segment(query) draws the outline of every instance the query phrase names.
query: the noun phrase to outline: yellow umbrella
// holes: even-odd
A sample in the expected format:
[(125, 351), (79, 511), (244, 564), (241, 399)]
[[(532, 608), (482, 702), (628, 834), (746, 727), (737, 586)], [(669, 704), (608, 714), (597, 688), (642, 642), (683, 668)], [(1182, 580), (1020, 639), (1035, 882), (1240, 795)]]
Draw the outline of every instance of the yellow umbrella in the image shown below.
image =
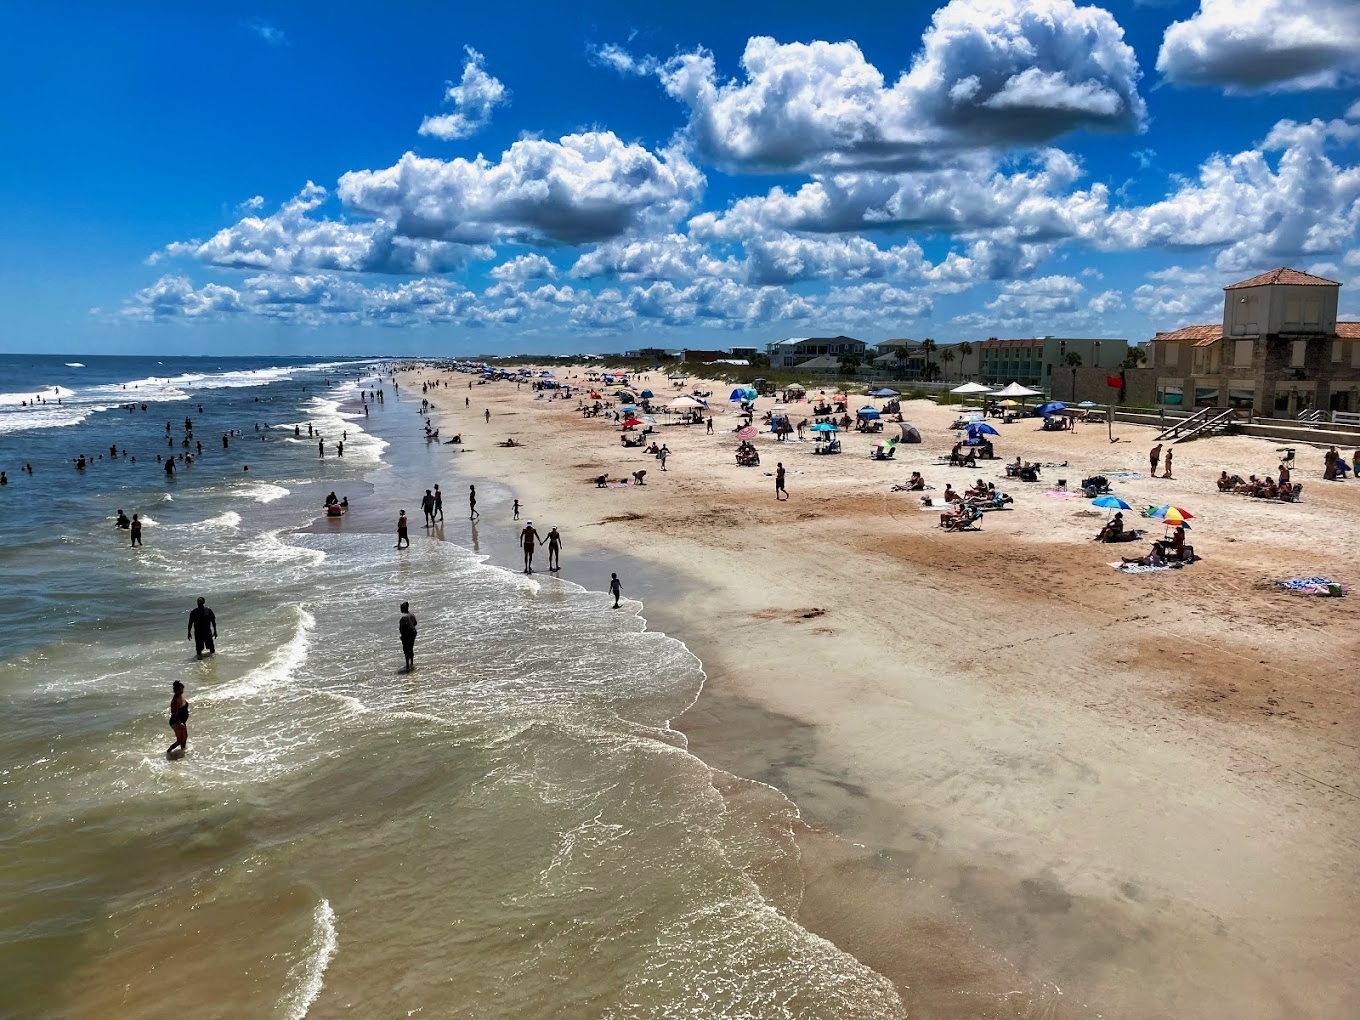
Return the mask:
[(1016, 400), (1007, 399), (999, 402), (999, 406), (1008, 408), (1021, 406)]

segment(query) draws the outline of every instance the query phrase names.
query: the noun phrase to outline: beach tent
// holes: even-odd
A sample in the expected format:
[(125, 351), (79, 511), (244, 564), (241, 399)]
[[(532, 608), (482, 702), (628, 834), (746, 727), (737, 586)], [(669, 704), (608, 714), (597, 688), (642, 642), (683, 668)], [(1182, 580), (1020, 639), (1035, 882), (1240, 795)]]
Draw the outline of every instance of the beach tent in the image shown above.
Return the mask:
[(643, 399), (652, 399), (654, 396), (653, 392), (649, 389), (643, 389), (640, 394)]
[(984, 422), (978, 421), (973, 422), (969, 422), (967, 426), (967, 433), (971, 439), (975, 439), (981, 435), (999, 435), (996, 429)]
[(758, 396), (757, 391), (753, 389), (744, 387), (739, 387), (731, 391), (729, 398), (729, 402), (743, 402), (755, 400)]
[(1025, 387), (1016, 382), (1012, 382), (1002, 389), (992, 395), (1003, 397), (1024, 397), (1040, 395), (1040, 392)]
[(918, 444), (922, 442), (921, 434), (918, 429), (909, 423), (899, 423), (901, 435), (901, 442), (911, 444)]
[(974, 382), (968, 382), (950, 390), (951, 394), (957, 394), (966, 395), (970, 394), (991, 393), (990, 388), (986, 385)]
[(861, 420), (878, 420), (881, 416), (880, 412), (875, 408), (871, 406), (866, 406), (859, 409), (856, 416)]

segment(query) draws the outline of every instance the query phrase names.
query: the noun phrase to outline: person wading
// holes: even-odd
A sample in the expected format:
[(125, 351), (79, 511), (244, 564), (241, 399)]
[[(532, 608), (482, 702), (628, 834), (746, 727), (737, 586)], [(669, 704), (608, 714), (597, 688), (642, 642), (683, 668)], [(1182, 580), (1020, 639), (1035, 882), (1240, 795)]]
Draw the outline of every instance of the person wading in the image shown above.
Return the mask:
[(210, 655), (215, 653), (214, 641), (217, 635), (217, 627), (215, 615), (211, 609), (205, 606), (205, 598), (199, 596), (195, 609), (190, 611), (186, 639), (192, 638), (195, 643), (196, 657), (201, 659), (205, 648)]
[(417, 635), (417, 618), (409, 611), (409, 603), (403, 602), (400, 606), (401, 616), (399, 620), (399, 635), (404, 655), (406, 672), (411, 672), (414, 668), (414, 648)]

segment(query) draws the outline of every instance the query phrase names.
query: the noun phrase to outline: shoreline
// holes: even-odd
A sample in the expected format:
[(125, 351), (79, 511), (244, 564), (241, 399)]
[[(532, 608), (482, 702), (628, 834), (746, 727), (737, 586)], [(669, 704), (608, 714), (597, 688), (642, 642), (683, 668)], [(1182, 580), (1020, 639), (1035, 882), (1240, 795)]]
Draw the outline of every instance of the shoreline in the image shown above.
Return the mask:
[[(1342, 947), (1356, 938), (1320, 889), (1294, 909), (1327, 930), (1325, 940), (1234, 914), (1232, 883), (1215, 882), (1212, 852), (1196, 867), (1178, 865), (1155, 848), (1124, 851), (1100, 802), (1105, 784), (1120, 798), (1113, 813), (1133, 816), (1165, 839), (1241, 839), (1286, 792), (1276, 787), (1235, 790), (1246, 767), (1219, 770), (1195, 744), (1239, 744), (1238, 757), (1275, 755), (1278, 736), (1254, 732), (1250, 713), (1206, 720), (1206, 706), (1185, 704), (1185, 693), (1153, 689), (1176, 660), (1139, 639), (1137, 594), (1111, 592), (1154, 578), (1093, 575), (1079, 591), (1048, 583), (1024, 594), (1049, 609), (1047, 622), (1008, 602), (1006, 570), (967, 571), (980, 545), (1032, 573), (1072, 539), (1011, 528), (1000, 548), (988, 537), (929, 535), (912, 505), (883, 494), (886, 482), (827, 485), (790, 445), (792, 502), (772, 509), (763, 467), (754, 476), (718, 472), (731, 443), (716, 435), (705, 442), (723, 453), (689, 469), (703, 430), (660, 429), (677, 453), (663, 476), (654, 462), (608, 447), (615, 433), (555, 405), (501, 383), (460, 391), (468, 376), (440, 374), (453, 384), (429, 394), (436, 404), (469, 395), (496, 409), (488, 427), (477, 409), (434, 412), (446, 431), (462, 430), (476, 449), (456, 455), (457, 471), (513, 485), (540, 525), (565, 524), (564, 562), (614, 555), (657, 564), (681, 579), (681, 591), (646, 595), (649, 625), (680, 638), (702, 660), (707, 678), (698, 703), (672, 723), (711, 768), (774, 786), (797, 805), (805, 888), (792, 917), (894, 981), (909, 1009), (920, 1015), (1192, 1015), (1229, 1000), (1239, 1016), (1322, 1015), (1355, 984)], [(995, 630), (1018, 631), (1024, 645), (1098, 663), (1123, 674), (1116, 692), (1062, 667), (1063, 684), (998, 689), (977, 653), (1009, 654)], [(1338, 841), (1308, 856), (1338, 879), (1355, 873), (1345, 854), (1355, 821), (1353, 791), (1339, 791)], [(1240, 570), (1211, 567), (1171, 576), (1193, 579), (1197, 608), (1176, 620), (1177, 630), (1214, 606), (1211, 580), (1249, 588)], [(599, 493), (585, 481), (597, 463), (620, 475), (636, 460), (650, 469), (647, 488)], [(1266, 825), (1270, 853), (1260, 867), (1228, 866), (1247, 882), (1296, 850), (1287, 826)], [(1205, 834), (1194, 831), (1199, 786), (1234, 800)], [(1138, 799), (1179, 770), (1191, 779), (1168, 790), (1174, 811), (1138, 807)], [(1178, 632), (1173, 643), (1231, 670), (1232, 656)], [(917, 620), (885, 621), (881, 594), (901, 585), (906, 568), (912, 589), (889, 602)], [(930, 639), (956, 617), (936, 607), (979, 617), (955, 642)], [(935, 427), (924, 449), (879, 475), (895, 480), (941, 441)], [(1177, 452), (1178, 470), (1197, 478), (1203, 442)], [(1309, 993), (1283, 972), (1306, 961), (1319, 985)], [(864, 536), (864, 519), (888, 520), (903, 534)], [(1207, 533), (1194, 541), (1211, 563), (1228, 550)], [(1051, 729), (1057, 719), (1081, 732), (1075, 753)], [(816, 579), (856, 580), (873, 607), (848, 590)], [(1353, 720), (1353, 692), (1345, 691), (1332, 711)], [(891, 760), (903, 738), (924, 745), (901, 761)], [(920, 661), (875, 674), (909, 648)], [(1309, 616), (1328, 612), (1307, 599), (1285, 603)], [(510, 432), (526, 447), (501, 451), (492, 444)], [(1103, 633), (1101, 653), (1090, 655), (1082, 635)], [(1067, 833), (1064, 811), (1080, 803), (1080, 824)], [(1288, 910), (1286, 892), (1273, 896), (1269, 911)], [(1306, 800), (1327, 799), (1325, 782), (1308, 790)], [(1091, 457), (1129, 459), (1129, 446)], [(927, 466), (932, 480), (964, 473)], [(1335, 759), (1338, 747), (1324, 739), (1319, 753)], [(762, 455), (784, 454), (762, 436)], [(1255, 502), (1222, 496), (1236, 510)]]

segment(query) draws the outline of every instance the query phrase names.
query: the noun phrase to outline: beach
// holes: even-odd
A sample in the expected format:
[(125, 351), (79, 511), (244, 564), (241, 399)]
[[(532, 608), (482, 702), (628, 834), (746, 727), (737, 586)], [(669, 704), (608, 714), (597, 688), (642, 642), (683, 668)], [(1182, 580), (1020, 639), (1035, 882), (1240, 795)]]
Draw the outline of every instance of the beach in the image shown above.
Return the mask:
[[(1289, 596), (1272, 582), (1293, 577), (1357, 578), (1355, 482), (1322, 482), (1322, 450), (1299, 447), (1294, 480), (1305, 482), (1301, 503), (1282, 504), (1217, 492), (1218, 473), (1274, 473), (1276, 445), (1230, 435), (1175, 446), (1174, 479), (1148, 477), (1152, 429), (1100, 422), (1045, 434), (1032, 417), (997, 427), (997, 459), (970, 470), (936, 465), (953, 444), (955, 409), (912, 400), (902, 410), (925, 438), (885, 463), (868, 459), (870, 438), (849, 433), (841, 456), (813, 457), (811, 443), (781, 443), (762, 433), (759, 468), (736, 468), (726, 384), (697, 375), (689, 381), (715, 394), (715, 435), (698, 426), (657, 427), (672, 454), (663, 473), (655, 457), (618, 447), (617, 429), (508, 381), (468, 387), (469, 376), (421, 368), (400, 375), (408, 396), (423, 378), (449, 382), (428, 392), (442, 437), (462, 433), (462, 447), (441, 446), (453, 471), (499, 501), (518, 496), (538, 531), (562, 530), (564, 576), (599, 591), (621, 557), (655, 568), (639, 595), (650, 626), (682, 640), (704, 665), (704, 690), (673, 723), (728, 796), (743, 798), (749, 780), (776, 788), (797, 806), (798, 882), (770, 899), (793, 919), (891, 980), (911, 1016), (1327, 1017), (1347, 1014), (1356, 989), (1357, 785), (1354, 600)], [(1147, 548), (1091, 541), (1109, 515), (1056, 485), (1106, 474), (1131, 506), (1172, 503), (1195, 513), (1190, 540), (1201, 560), (1183, 569), (1123, 575), (1108, 564)], [(980, 532), (944, 533), (917, 493), (889, 491), (919, 469), (938, 496), (981, 477), (1014, 496), (1013, 508), (987, 513)], [(516, 524), (500, 504), (481, 536), (511, 566)], [(1002, 463), (1017, 456), (1047, 465), (1036, 484), (1003, 478)], [(597, 489), (591, 479), (604, 472), (616, 481), (645, 468), (647, 485)], [(775, 502), (775, 462), (787, 467), (789, 500)], [(674, 393), (660, 372), (638, 384)], [(585, 377), (585, 368), (556, 369), (557, 378)]]

